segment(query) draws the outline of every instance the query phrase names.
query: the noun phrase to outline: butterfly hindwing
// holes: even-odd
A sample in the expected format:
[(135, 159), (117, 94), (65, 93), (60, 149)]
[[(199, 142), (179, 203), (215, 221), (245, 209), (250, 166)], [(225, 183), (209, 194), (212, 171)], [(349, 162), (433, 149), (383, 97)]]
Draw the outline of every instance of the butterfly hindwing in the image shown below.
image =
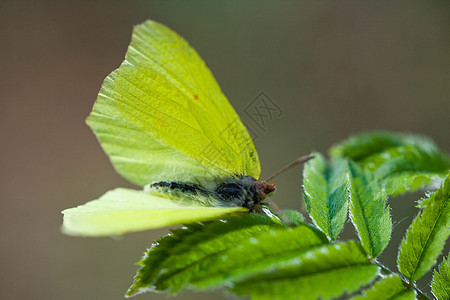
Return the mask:
[(95, 236), (109, 236), (120, 235), (127, 232), (138, 231), (163, 227), (171, 225), (187, 223), (212, 219), (234, 212), (243, 212), (248, 211), (244, 208), (240, 207), (208, 207), (202, 205), (198, 198), (194, 202), (194, 199), (170, 199), (164, 195), (153, 192), (147, 192), (121, 188), (117, 188), (106, 193), (98, 199), (76, 207), (64, 210), (62, 213), (64, 214), (63, 232), (70, 235)]

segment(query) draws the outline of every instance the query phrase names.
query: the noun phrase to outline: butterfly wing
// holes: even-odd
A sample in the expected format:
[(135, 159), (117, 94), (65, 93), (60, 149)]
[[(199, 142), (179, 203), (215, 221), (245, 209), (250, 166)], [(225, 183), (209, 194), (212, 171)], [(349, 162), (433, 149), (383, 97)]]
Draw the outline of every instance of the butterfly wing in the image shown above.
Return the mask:
[[(220, 89), (213, 76), (196, 52), (185, 40), (167, 27), (152, 21), (148, 21), (136, 27), (124, 62), (105, 82), (92, 114), (88, 119), (88, 123), (97, 135), (103, 147), (120, 173), (131, 181), (142, 185), (155, 180), (171, 180), (188, 181), (192, 178), (208, 178), (241, 174), (259, 178), (260, 172), (259, 160), (254, 146), (246, 129)], [(133, 132), (132, 141), (128, 143), (129, 135), (119, 136), (113, 142), (108, 131), (104, 127), (104, 120), (108, 120), (110, 126), (116, 127), (120, 134)], [(133, 149), (123, 152), (124, 148), (139, 147), (146, 154), (142, 157)], [(147, 151), (139, 143), (145, 144)], [(156, 160), (158, 167), (152, 165)], [(147, 162), (140, 166), (143, 160)], [(167, 168), (162, 168), (167, 162)]]
[(93, 129), (103, 148), (111, 160), (116, 170), (125, 177), (132, 182), (139, 185), (144, 185), (150, 182), (160, 180), (186, 181), (191, 181), (193, 176), (199, 176), (203, 178), (213, 177), (212, 171), (205, 167), (193, 158), (188, 156), (176, 149), (168, 146), (155, 139), (149, 132), (142, 130), (122, 114), (118, 108), (117, 103), (114, 97), (114, 83), (116, 76), (117, 70), (111, 73), (104, 81), (93, 110), (87, 120), (88, 125)]
[(203, 206), (197, 201), (178, 200), (170, 199), (167, 196), (155, 193), (134, 190), (122, 188), (117, 188), (106, 193), (98, 199), (77, 207), (63, 210), (64, 219), (62, 229), (63, 232), (70, 235), (87, 236), (109, 236), (120, 235), (127, 232), (131, 232), (163, 227), (178, 224), (182, 224), (199, 221), (203, 221), (216, 218), (230, 213), (247, 211), (247, 209), (240, 207), (209, 207)]

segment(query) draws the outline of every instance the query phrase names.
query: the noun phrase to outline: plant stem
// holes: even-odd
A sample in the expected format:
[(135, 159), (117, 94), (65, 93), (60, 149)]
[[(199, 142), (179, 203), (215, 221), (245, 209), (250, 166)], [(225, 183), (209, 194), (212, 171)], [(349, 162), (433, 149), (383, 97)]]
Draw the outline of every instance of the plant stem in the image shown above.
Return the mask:
[[(430, 298), (417, 288), (415, 287), (405, 279), (400, 276), (401, 279), (406, 288), (415, 290), (417, 294), (417, 299), (422, 300), (431, 300)], [(381, 273), (384, 275), (398, 274), (392, 271), (378, 261), (375, 261), (375, 264), (381, 268)]]

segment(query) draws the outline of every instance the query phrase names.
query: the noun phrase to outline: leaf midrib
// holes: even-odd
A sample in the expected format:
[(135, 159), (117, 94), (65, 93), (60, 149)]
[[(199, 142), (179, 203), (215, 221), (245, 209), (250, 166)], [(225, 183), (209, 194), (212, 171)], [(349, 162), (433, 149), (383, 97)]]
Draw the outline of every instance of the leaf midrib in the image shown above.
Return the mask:
[[(430, 234), (427, 235), (426, 244), (422, 247), (421, 247), (419, 259), (418, 258), (417, 262), (414, 267), (412, 274), (408, 279), (411, 282), (412, 279), (416, 273), (418, 267), (423, 260), (423, 255), (424, 257), (425, 250), (429, 248), (429, 241), (435, 230), (436, 226), (445, 210), (447, 207), (447, 205), (444, 205), (443, 209), (437, 211), (439, 211), (438, 217), (436, 218), (434, 223), (430, 231)], [(420, 215), (421, 220), (422, 222), (422, 219), (423, 211), (427, 208), (425, 208)]]

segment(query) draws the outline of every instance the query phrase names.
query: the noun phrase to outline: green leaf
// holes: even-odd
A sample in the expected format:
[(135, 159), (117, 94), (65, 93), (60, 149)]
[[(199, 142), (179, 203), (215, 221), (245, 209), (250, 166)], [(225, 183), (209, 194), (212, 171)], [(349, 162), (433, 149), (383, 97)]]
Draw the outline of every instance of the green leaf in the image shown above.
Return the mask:
[(409, 228), (406, 237), (401, 244), (397, 262), (400, 271), (409, 281), (414, 281), (422, 277), (436, 262), (437, 258), (441, 252), (450, 234), (450, 172), (440, 188), (426, 198), (420, 201), (420, 206), (423, 210), (415, 218)]
[(160, 271), (163, 267), (165, 262), (170, 254), (170, 250), (183, 245), (183, 240), (188, 238), (202, 231), (204, 227), (201, 223), (192, 223), (185, 227), (178, 229), (172, 229), (170, 234), (164, 236), (153, 244), (145, 253), (142, 259), (137, 264), (140, 268), (134, 278), (134, 282), (127, 291), (125, 296), (130, 297), (144, 292), (155, 291), (153, 284)]
[(334, 157), (346, 157), (358, 163), (360, 167), (374, 173), (374, 179), (378, 181), (380, 186), (385, 189), (387, 195), (397, 195), (406, 192), (410, 192), (428, 186), (439, 186), (445, 176), (450, 168), (450, 156), (440, 151), (431, 140), (421, 136), (384, 133), (371, 133), (360, 135), (353, 137), (334, 147), (330, 151)]
[(339, 159), (331, 163), (327, 163), (324, 157), (318, 153), (314, 153), (314, 159), (308, 161), (305, 165), (303, 176), (304, 180), (304, 186), (303, 193), (307, 208), (315, 224), (320, 228), (333, 240), (337, 238), (343, 227), (347, 216), (348, 204), (348, 165), (347, 160)]
[(199, 262), (198, 271), (192, 278), (192, 284), (201, 289), (209, 289), (217, 287), (226, 283), (239, 281), (254, 275), (276, 271), (277, 269), (297, 263), (298, 259), (305, 255), (314, 249), (328, 243), (328, 241), (324, 235), (313, 226), (304, 224), (293, 228), (281, 229), (273, 229), (268, 232), (262, 233), (234, 245), (228, 251), (224, 252), (219, 255), (211, 256)]
[(362, 295), (353, 297), (352, 300), (361, 300), (365, 299), (370, 300), (386, 299), (393, 300), (414, 300), (416, 295), (415, 290), (407, 289), (398, 275), (391, 275), (384, 278), (375, 283), (372, 287), (363, 291)]
[[(240, 280), (249, 276), (268, 270), (272, 270), (278, 266), (289, 265), (301, 252), (324, 244), (328, 242), (325, 236), (312, 225), (302, 225), (292, 228), (285, 228), (274, 223), (265, 226), (258, 223), (252, 224), (261, 217), (249, 222), (234, 217), (227, 219), (227, 223), (215, 222), (205, 225), (201, 232), (197, 232), (193, 235), (176, 236), (177, 241), (166, 241), (152, 248), (140, 264), (144, 266), (138, 273), (135, 283), (126, 294), (130, 296), (148, 290), (169, 290), (172, 294), (187, 288), (208, 289), (221, 286), (232, 281)], [(255, 225), (245, 227), (246, 223)], [(156, 250), (157, 256), (152, 258)]]
[(442, 182), (450, 168), (450, 157), (433, 148), (426, 149), (409, 146), (405, 146), (390, 150), (381, 154), (385, 160), (382, 164), (381, 162), (374, 171), (374, 176), (386, 190), (386, 194), (395, 195), (406, 192), (410, 192), (426, 186), (439, 186)]
[(439, 274), (435, 269), (434, 272), (432, 284), (432, 292), (435, 297), (439, 300), (450, 299), (450, 265), (449, 260), (447, 255), (447, 260), (443, 259), (443, 262), (439, 266)]
[(360, 239), (365, 250), (371, 258), (375, 258), (380, 255), (387, 245), (390, 239), (392, 223), (389, 212), (389, 207), (385, 207), (385, 201), (387, 196), (384, 190), (379, 187), (373, 178), (373, 174), (367, 171), (361, 170), (357, 164), (351, 164), (350, 189), (350, 217), (358, 233)]
[[(215, 221), (202, 224), (190, 224), (181, 229), (172, 230), (172, 234), (164, 237), (156, 242), (144, 255), (141, 261), (137, 263), (142, 267), (138, 271), (135, 277), (135, 281), (126, 294), (126, 296), (131, 296), (148, 291), (162, 290), (169, 289), (173, 293), (179, 290), (189, 282), (191, 276), (197, 271), (195, 268), (197, 262), (211, 255), (217, 255), (236, 245), (236, 243), (249, 238), (261, 232), (266, 232), (274, 228), (284, 228), (278, 223), (273, 222), (271, 218), (263, 215), (253, 214), (243, 214), (229, 217), (221, 221)], [(171, 286), (163, 285), (161, 278), (174, 278), (171, 282)], [(191, 272), (185, 272), (180, 276), (175, 276), (184, 270), (191, 270)]]
[(305, 224), (303, 217), (301, 213), (295, 210), (291, 210), (289, 209), (287, 210), (283, 210), (283, 213), (290, 222), (295, 226), (297, 226)]
[(422, 136), (384, 132), (370, 132), (353, 136), (330, 149), (330, 154), (333, 156), (345, 157), (357, 162), (363, 162), (367, 163), (376, 161), (373, 156), (384, 152), (390, 149), (405, 146), (416, 146), (426, 148), (436, 148), (435, 144), (429, 139)]
[(378, 270), (376, 265), (370, 264), (365, 253), (360, 244), (354, 241), (350, 241), (346, 243), (343, 242), (330, 244), (317, 247), (305, 252), (299, 253), (298, 257), (292, 260), (290, 265), (282, 266), (275, 269), (270, 273), (256, 275), (246, 280), (236, 283), (232, 288), (232, 292), (241, 295), (248, 295), (255, 299), (264, 300), (281, 299), (285, 300), (296, 299), (327, 299), (343, 295), (345, 292), (350, 293), (369, 283), (377, 276)]

